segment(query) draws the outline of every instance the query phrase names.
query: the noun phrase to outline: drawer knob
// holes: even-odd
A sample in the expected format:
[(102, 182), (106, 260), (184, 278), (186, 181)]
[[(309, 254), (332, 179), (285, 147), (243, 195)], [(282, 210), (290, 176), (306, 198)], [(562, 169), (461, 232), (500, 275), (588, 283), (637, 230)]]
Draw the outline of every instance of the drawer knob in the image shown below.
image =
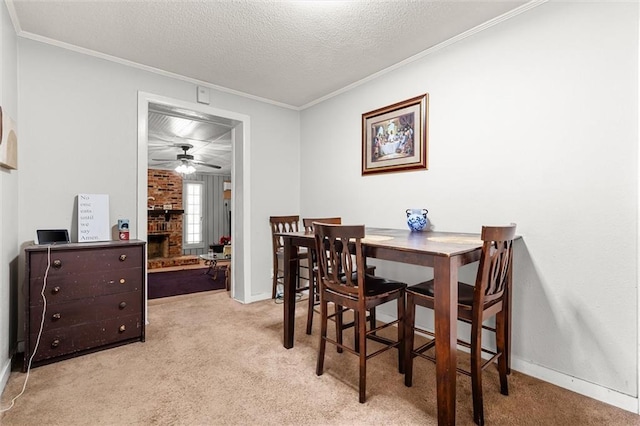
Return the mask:
[(52, 320), (59, 320), (61, 318), (61, 314), (59, 313), (54, 313), (52, 316)]
[(119, 256), (119, 260), (121, 261), (125, 261), (127, 257), (127, 255), (126, 254), (122, 254)]
[(61, 268), (62, 264), (61, 260), (57, 259), (56, 259), (52, 262), (52, 266), (57, 269)]
[(121, 333), (125, 331), (126, 331), (126, 326), (124, 325), (120, 325), (119, 329), (119, 333), (120, 331)]
[(51, 346), (53, 348), (57, 348), (59, 346), (60, 342), (60, 340), (58, 339), (56, 339), (52, 341)]
[(127, 303), (123, 301), (124, 302), (120, 302), (119, 307), (120, 309), (124, 309), (127, 305)]
[(119, 280), (120, 284), (125, 284), (126, 280), (123, 278), (122, 278)]
[(60, 288), (59, 286), (55, 286), (52, 290), (53, 295), (54, 294), (58, 294), (60, 292)]

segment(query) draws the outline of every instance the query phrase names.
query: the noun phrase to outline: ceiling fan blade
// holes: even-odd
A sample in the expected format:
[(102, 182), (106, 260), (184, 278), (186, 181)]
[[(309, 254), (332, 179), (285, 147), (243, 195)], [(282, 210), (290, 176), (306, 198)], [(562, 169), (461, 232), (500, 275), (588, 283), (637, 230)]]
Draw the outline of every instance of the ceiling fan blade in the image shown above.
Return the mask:
[(169, 162), (174, 162), (178, 160), (174, 159), (159, 159), (153, 158), (150, 160), (154, 161)]
[(192, 163), (195, 164), (209, 167), (217, 169), (221, 169), (222, 167), (218, 165), (209, 164), (201, 161), (195, 160), (191, 160)]
[(222, 167), (218, 165), (206, 164), (204, 163), (200, 165), (216, 169), (221, 169)]

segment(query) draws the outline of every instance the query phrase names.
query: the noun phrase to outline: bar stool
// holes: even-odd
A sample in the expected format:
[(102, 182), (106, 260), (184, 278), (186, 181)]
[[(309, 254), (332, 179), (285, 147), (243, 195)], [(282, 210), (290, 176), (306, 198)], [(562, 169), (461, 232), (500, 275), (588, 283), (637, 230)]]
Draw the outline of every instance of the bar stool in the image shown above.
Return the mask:
[[(325, 350), (327, 341), (359, 357), (359, 402), (364, 404), (366, 397), (366, 364), (368, 359), (393, 348), (398, 348), (398, 368), (400, 373), (404, 372), (403, 340), (404, 330), (402, 326), (405, 306), (404, 293), (407, 286), (405, 283), (365, 274), (365, 257), (361, 241), (365, 234), (365, 227), (360, 225), (348, 226), (315, 223), (315, 236), (320, 282), (321, 332), (316, 371), (317, 376), (323, 375)], [(327, 336), (328, 321), (329, 317), (335, 317), (337, 324), (345, 310), (354, 310), (357, 344), (352, 347), (343, 344), (342, 327), (336, 326), (336, 338), (332, 339)], [(376, 306), (397, 300), (397, 320), (367, 330), (366, 313)], [(390, 339), (377, 335), (376, 332), (397, 324), (397, 339)], [(367, 354), (367, 340), (374, 340), (385, 345), (371, 354)], [(329, 302), (336, 304), (336, 312), (329, 316), (328, 307)]]
[[(283, 296), (278, 294), (277, 289), (278, 284), (284, 285), (284, 264), (278, 260), (283, 257), (284, 251), (284, 243), (283, 239), (275, 234), (282, 232), (299, 232), (299, 216), (294, 215), (288, 216), (270, 216), (270, 221), (272, 236), (273, 260), (272, 299), (281, 299)], [(308, 252), (305, 248), (299, 248), (297, 255), (297, 273), (296, 292), (301, 292), (309, 289), (309, 284), (305, 287), (300, 287), (301, 278), (310, 283), (312, 278), (311, 273), (307, 258)], [(301, 277), (301, 269), (307, 269), (307, 277)], [(305, 262), (307, 266), (301, 265), (301, 260)]]
[[(471, 337), (469, 342), (458, 339), (458, 344), (471, 349), (471, 367), (470, 372), (457, 367), (458, 372), (470, 376), (472, 381), (473, 411), (475, 424), (484, 425), (484, 418), (482, 388), (482, 370), (497, 360), (502, 395), (508, 395), (508, 385), (507, 381), (508, 369), (507, 359), (508, 351), (508, 295), (511, 290), (512, 246), (516, 225), (509, 226), (497, 227), (483, 226), (481, 234), (483, 245), (475, 285), (458, 282), (458, 320), (471, 324)], [(435, 345), (435, 337), (433, 333), (415, 326), (415, 311), (417, 305), (433, 309), (435, 305), (434, 294), (434, 281), (430, 280), (407, 288), (406, 292), (407, 298), (405, 325), (405, 386), (412, 387), (413, 358), (418, 356), (435, 362), (435, 356), (425, 353)], [(496, 352), (482, 347), (482, 333), (483, 329), (496, 333)], [(414, 350), (414, 335), (416, 330), (434, 338)], [(495, 328), (483, 325), (484, 320), (495, 316)], [(491, 358), (487, 360), (482, 359), (482, 352), (489, 353)]]

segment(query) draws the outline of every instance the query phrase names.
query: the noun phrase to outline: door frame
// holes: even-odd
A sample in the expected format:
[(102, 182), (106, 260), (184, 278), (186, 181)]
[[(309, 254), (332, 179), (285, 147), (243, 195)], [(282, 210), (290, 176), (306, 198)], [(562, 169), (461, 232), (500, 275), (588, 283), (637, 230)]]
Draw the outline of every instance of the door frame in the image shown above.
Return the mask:
[[(194, 111), (231, 120), (236, 124), (232, 130), (232, 161), (231, 178), (232, 192), (231, 205), (232, 217), (231, 232), (233, 236), (231, 272), (231, 297), (243, 303), (249, 303), (251, 292), (250, 286), (251, 280), (251, 253), (249, 249), (251, 245), (250, 200), (250, 118), (246, 115), (197, 103), (188, 102), (159, 95), (138, 91), (138, 132), (137, 191), (136, 238), (146, 241), (147, 237), (148, 139), (148, 118), (149, 104), (160, 104)], [(145, 302), (147, 298), (147, 287), (146, 278), (147, 264), (145, 260)]]

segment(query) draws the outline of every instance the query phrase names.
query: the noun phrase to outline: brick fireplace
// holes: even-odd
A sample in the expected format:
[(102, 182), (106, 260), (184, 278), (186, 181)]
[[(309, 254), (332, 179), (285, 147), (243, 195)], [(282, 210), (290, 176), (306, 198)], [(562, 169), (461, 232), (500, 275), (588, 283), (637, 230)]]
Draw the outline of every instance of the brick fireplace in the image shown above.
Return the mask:
[(182, 251), (183, 229), (183, 217), (182, 194), (183, 183), (181, 175), (173, 171), (153, 169), (148, 169), (148, 220), (147, 224), (148, 244), (147, 248), (149, 269), (188, 264), (195, 264), (199, 262), (198, 256), (183, 256)]
[(149, 234), (148, 237), (148, 243), (147, 254), (149, 259), (164, 258), (169, 257), (169, 234)]

